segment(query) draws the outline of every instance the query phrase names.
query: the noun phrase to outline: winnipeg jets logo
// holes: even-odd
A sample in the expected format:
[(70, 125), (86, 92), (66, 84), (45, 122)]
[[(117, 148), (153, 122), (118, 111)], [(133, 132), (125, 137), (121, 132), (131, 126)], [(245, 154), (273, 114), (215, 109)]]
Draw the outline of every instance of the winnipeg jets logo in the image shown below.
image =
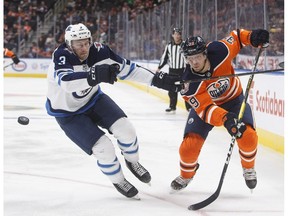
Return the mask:
[(98, 42), (94, 42), (94, 45), (97, 50), (100, 51), (101, 48), (103, 48), (103, 45), (102, 44)]
[(88, 88), (84, 90), (76, 92), (73, 92), (72, 95), (76, 98), (83, 98), (89, 94), (93, 88), (94, 87), (89, 87), (91, 88)]
[(207, 88), (207, 90), (209, 94), (212, 99), (215, 99), (219, 97), (225, 93), (228, 88), (229, 90), (230, 84), (230, 80), (227, 78), (223, 79), (220, 79), (215, 82), (211, 83)]

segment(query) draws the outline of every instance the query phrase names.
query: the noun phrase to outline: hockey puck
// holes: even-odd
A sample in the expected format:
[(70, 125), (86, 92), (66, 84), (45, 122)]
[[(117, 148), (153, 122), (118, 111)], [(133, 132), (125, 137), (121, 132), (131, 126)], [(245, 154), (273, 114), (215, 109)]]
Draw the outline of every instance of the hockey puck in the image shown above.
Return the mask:
[(19, 116), (18, 119), (18, 123), (24, 125), (28, 125), (29, 123), (29, 118), (28, 118), (24, 116)]

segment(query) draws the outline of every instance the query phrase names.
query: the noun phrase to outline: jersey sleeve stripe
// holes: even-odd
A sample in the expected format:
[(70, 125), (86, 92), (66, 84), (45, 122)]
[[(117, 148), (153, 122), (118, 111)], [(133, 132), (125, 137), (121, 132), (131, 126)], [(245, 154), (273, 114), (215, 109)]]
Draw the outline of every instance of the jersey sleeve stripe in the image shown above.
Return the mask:
[(213, 105), (209, 110), (207, 113), (207, 123), (212, 124), (211, 121), (213, 113), (214, 110), (218, 108), (217, 107), (216, 105)]
[(127, 74), (120, 77), (121, 80), (125, 80), (128, 76), (130, 76), (135, 69), (136, 68), (136, 64), (134, 63), (133, 62), (130, 66), (129, 70)]

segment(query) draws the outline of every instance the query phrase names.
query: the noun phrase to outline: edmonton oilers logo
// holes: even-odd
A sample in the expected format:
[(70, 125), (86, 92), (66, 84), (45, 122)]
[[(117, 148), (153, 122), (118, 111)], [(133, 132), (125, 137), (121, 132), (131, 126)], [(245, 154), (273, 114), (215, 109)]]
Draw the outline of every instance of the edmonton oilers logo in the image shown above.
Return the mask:
[(215, 82), (211, 83), (207, 88), (207, 90), (211, 98), (217, 98), (224, 94), (225, 93), (227, 89), (229, 89), (230, 85), (230, 81), (229, 78), (223, 78), (225, 79), (220, 79)]
[(194, 118), (189, 118), (188, 120), (188, 124), (192, 124), (194, 122)]

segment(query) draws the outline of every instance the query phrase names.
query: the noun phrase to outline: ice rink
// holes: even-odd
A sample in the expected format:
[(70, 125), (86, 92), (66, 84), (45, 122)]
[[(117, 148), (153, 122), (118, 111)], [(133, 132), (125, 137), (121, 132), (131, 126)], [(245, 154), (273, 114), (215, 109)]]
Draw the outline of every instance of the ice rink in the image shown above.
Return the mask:
[[(106, 176), (98, 169), (95, 157), (87, 155), (66, 137), (54, 119), (46, 114), (45, 106), (46, 80), (39, 78), (4, 78), (3, 116), (4, 126), (4, 175), (3, 179), (4, 189), (4, 216), (11, 216), (177, 216), (199, 215), (204, 216), (284, 216), (284, 155), (259, 145), (256, 166), (258, 178), (258, 184), (253, 193), (246, 187), (242, 173), (237, 145), (235, 146), (220, 195), (217, 200), (210, 205), (198, 211), (191, 211), (187, 210), (188, 205), (199, 202), (207, 198), (216, 190), (229, 147), (230, 141), (229, 135), (224, 128), (214, 128), (203, 147), (199, 160), (200, 168), (190, 185), (180, 193), (170, 195), (170, 183), (179, 173), (179, 163), (178, 148), (181, 142), (187, 114), (186, 110), (178, 109), (175, 115), (166, 114), (164, 110), (168, 107), (168, 102), (133, 87), (122, 82), (118, 82), (114, 85), (102, 84), (102, 90), (115, 100), (126, 113), (136, 129), (140, 146), (140, 161), (150, 172), (152, 176), (151, 186), (142, 183), (133, 176), (124, 165), (124, 161), (117, 146), (115, 145), (126, 178), (138, 188), (141, 200), (132, 200), (124, 197), (118, 193)], [(17, 117), (23, 115), (30, 118), (30, 124), (25, 126), (17, 123)], [(110, 136), (115, 144), (116, 140)]]

